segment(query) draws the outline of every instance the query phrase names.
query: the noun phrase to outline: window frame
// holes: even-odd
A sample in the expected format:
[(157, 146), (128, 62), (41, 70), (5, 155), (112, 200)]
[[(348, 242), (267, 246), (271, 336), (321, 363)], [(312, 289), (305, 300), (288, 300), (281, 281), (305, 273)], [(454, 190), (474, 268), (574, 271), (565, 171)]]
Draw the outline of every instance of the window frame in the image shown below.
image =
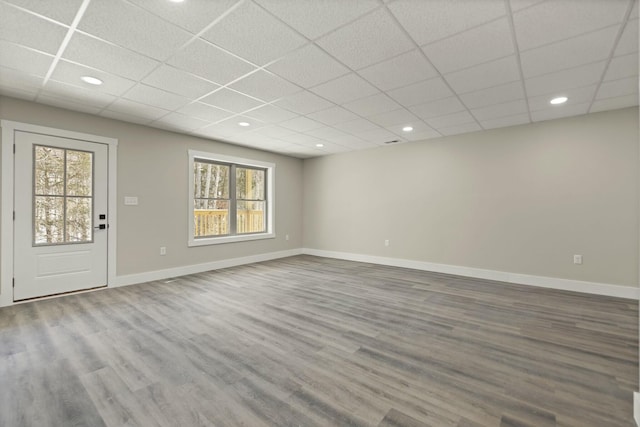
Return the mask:
[[(267, 162), (194, 150), (188, 150), (188, 246), (191, 247), (257, 240), (275, 238), (274, 222), (275, 214), (275, 164)], [(257, 233), (228, 234), (219, 236), (195, 237), (194, 233), (195, 225), (194, 221), (195, 191), (195, 185), (193, 177), (194, 171), (194, 163), (197, 159), (207, 162), (213, 162), (265, 170), (266, 175), (265, 192), (266, 217), (265, 224), (266, 231)], [(238, 207), (236, 203), (230, 203), (230, 216), (234, 221), (238, 210), (232, 211), (231, 205)], [(232, 193), (230, 188), (230, 198), (237, 202), (236, 193)], [(236, 177), (233, 175), (231, 187), (235, 188)]]

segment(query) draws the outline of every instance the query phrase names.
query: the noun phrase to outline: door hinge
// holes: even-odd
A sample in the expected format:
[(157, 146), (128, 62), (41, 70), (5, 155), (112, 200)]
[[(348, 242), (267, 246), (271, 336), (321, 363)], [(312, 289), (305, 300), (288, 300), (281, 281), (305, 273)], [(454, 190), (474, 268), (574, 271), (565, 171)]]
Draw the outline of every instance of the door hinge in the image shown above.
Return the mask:
[(15, 222), (15, 211), (13, 211), (13, 219)]
[(12, 287), (15, 288), (15, 278), (12, 278)]
[(16, 146), (14, 142), (13, 147), (13, 152), (15, 155), (16, 150)]

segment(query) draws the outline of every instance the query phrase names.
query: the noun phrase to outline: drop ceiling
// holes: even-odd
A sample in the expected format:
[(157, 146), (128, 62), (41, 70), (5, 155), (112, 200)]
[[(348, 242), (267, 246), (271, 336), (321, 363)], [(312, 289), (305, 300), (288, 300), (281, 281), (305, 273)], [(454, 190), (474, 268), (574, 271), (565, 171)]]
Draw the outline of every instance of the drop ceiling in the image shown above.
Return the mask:
[[(180, 3), (164, 0), (0, 0), (0, 94), (111, 118), (304, 158), (374, 147), (393, 140), (408, 142), (638, 105), (638, 0), (185, 0)], [(95, 87), (79, 79), (90, 75), (104, 82)], [(548, 101), (563, 94), (569, 102), (555, 106)]]

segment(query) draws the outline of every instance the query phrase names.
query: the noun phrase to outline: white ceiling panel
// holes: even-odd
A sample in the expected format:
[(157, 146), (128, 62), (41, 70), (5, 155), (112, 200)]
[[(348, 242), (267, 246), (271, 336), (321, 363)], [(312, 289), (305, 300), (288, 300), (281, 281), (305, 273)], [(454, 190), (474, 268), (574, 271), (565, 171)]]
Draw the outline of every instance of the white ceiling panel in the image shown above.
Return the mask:
[(142, 80), (145, 84), (193, 99), (198, 98), (206, 94), (219, 88), (221, 86), (184, 71), (168, 65), (162, 65)]
[(469, 122), (471, 123), (462, 124), (454, 126), (437, 129), (442, 135), (447, 136), (473, 132), (478, 131), (482, 129), (479, 124), (473, 122)]
[(604, 80), (614, 80), (627, 77), (638, 76), (638, 65), (639, 63), (638, 52), (613, 58), (608, 67), (605, 75)]
[(323, 123), (327, 125), (335, 125), (335, 124), (357, 119), (358, 117), (357, 115), (343, 108), (338, 106), (334, 106), (327, 109), (308, 114), (308, 117), (319, 122)]
[(369, 120), (383, 127), (387, 128), (396, 125), (408, 124), (420, 121), (417, 116), (405, 109), (396, 110), (379, 114), (369, 117)]
[(28, 93), (32, 93), (36, 94), (42, 86), (43, 78), (40, 76), (36, 76), (5, 67), (0, 66), (0, 86), (13, 89), (13, 90)]
[(254, 70), (255, 67), (244, 61), (223, 51), (207, 42), (197, 39), (170, 59), (168, 63), (178, 68), (192, 73), (221, 85), (226, 84)]
[(43, 88), (41, 94), (45, 96), (53, 97), (61, 99), (61, 100), (65, 98), (72, 99), (77, 103), (101, 109), (106, 107), (117, 99), (115, 96), (103, 93), (96, 93), (95, 91), (76, 86), (50, 80)]
[[(134, 81), (98, 70), (82, 66), (81, 65), (61, 60), (58, 63), (51, 77), (52, 80), (83, 87), (88, 90), (106, 93), (118, 96), (122, 95), (136, 84)], [(81, 80), (82, 76), (89, 76), (98, 78), (104, 82), (99, 86), (93, 86)]]
[(124, 98), (144, 104), (158, 107), (167, 110), (174, 110), (186, 105), (189, 101), (187, 98), (156, 88), (142, 84), (138, 84), (130, 90), (124, 95)]
[[(263, 126), (264, 124), (260, 122), (245, 116), (235, 116), (215, 124), (206, 128), (209, 128), (226, 135), (233, 135), (253, 131)], [(249, 123), (249, 126), (243, 126), (238, 123)]]
[(276, 102), (275, 104), (290, 111), (304, 115), (308, 114), (331, 107), (334, 104), (306, 90), (286, 97)]
[(357, 114), (365, 117), (399, 109), (403, 107), (393, 100), (387, 95), (383, 93), (379, 93), (365, 98), (363, 98), (344, 104), (344, 107), (352, 111)]
[(92, 0), (78, 26), (79, 29), (102, 39), (143, 54), (159, 60), (164, 60), (190, 39), (191, 34), (180, 28), (163, 20), (141, 8), (123, 0)]
[(473, 122), (475, 123), (476, 121), (472, 115), (467, 111), (462, 111), (460, 112), (454, 113), (432, 118), (426, 120), (429, 125), (435, 128), (443, 128), (455, 126)]
[(480, 121), (481, 126), (485, 129), (489, 129), (500, 128), (519, 125), (531, 123), (530, 122), (529, 114), (517, 114), (515, 115), (501, 117), (496, 119), (484, 120)]
[(584, 87), (569, 89), (551, 95), (547, 95), (531, 97), (528, 100), (529, 107), (531, 111), (536, 111), (550, 108), (550, 100), (557, 96), (565, 96), (570, 99), (561, 107), (591, 102), (595, 95), (598, 87), (597, 85), (590, 85)]
[(295, 133), (290, 135), (279, 138), (284, 141), (306, 146), (311, 147), (317, 144), (326, 142), (322, 139), (301, 133)]
[(594, 102), (589, 112), (597, 112), (611, 110), (636, 106), (638, 105), (638, 95), (636, 94), (618, 97), (608, 98), (597, 100)]
[(156, 123), (168, 128), (172, 130), (191, 131), (196, 129), (201, 128), (209, 124), (210, 122), (178, 113), (171, 113), (167, 115), (156, 121)]
[(596, 63), (557, 72), (525, 80), (528, 96), (530, 97), (557, 93), (578, 87), (582, 87), (597, 83), (600, 81), (606, 62), (602, 62)]
[(238, 0), (189, 0), (189, 7), (185, 7), (181, 4), (169, 1), (145, 0), (128, 0), (135, 4), (162, 18), (167, 21), (175, 24), (193, 33), (197, 33), (220, 17), (238, 2)]
[(74, 99), (73, 101), (66, 97), (62, 97), (52, 96), (43, 92), (38, 98), (37, 102), (44, 104), (53, 106), (65, 109), (77, 111), (79, 112), (97, 115), (101, 111), (101, 107), (96, 107), (79, 102)]
[(138, 124), (147, 125), (153, 121), (149, 119), (142, 117), (135, 116), (131, 114), (118, 112), (109, 110), (104, 110), (99, 113), (100, 116), (125, 122), (133, 123)]
[(226, 110), (231, 111), (236, 113), (240, 113), (251, 109), (257, 107), (263, 103), (260, 101), (235, 91), (223, 88), (201, 99), (201, 102)]
[(334, 125), (334, 127), (347, 133), (352, 134), (357, 136), (360, 134), (358, 133), (374, 130), (380, 127), (370, 121), (362, 118), (360, 118), (353, 120), (339, 123)]
[(438, 75), (438, 73), (420, 51), (416, 49), (361, 70), (358, 73), (379, 89), (385, 91), (409, 85)]
[(305, 132), (314, 129), (319, 128), (324, 126), (323, 124), (314, 120), (301, 116), (279, 123), (279, 126), (298, 132)]
[(528, 78), (599, 61), (607, 59), (611, 52), (618, 30), (617, 26), (604, 29), (527, 51), (521, 54), (521, 60), (524, 77)]
[(155, 120), (169, 113), (169, 111), (156, 107), (150, 106), (126, 99), (120, 98), (108, 107), (108, 110), (117, 112), (118, 113), (130, 115), (138, 118), (142, 118), (151, 120)]
[(492, 105), (473, 109), (470, 111), (477, 120), (488, 120), (516, 114), (528, 113), (527, 101), (521, 98), (520, 100), (510, 101), (505, 103)]
[(440, 137), (443, 135), (434, 129), (429, 130), (418, 132), (412, 132), (406, 135), (405, 139), (408, 141), (421, 141)]
[(322, 84), (311, 89), (313, 92), (329, 100), (339, 104), (345, 103), (357, 99), (366, 97), (374, 94), (379, 91), (363, 79), (354, 73), (349, 74)]
[(504, 57), (514, 53), (514, 46), (511, 34), (511, 30), (507, 18), (503, 18), (433, 43), (422, 47), (426, 54), (441, 73), (446, 73), (474, 66), (488, 61)]
[(445, 79), (457, 93), (464, 93), (495, 86), (506, 83), (518, 80), (520, 77), (518, 66), (515, 56), (510, 56), (445, 75)]
[(372, 130), (359, 133), (359, 137), (363, 140), (375, 144), (383, 144), (390, 141), (398, 139), (397, 135), (384, 128), (380, 128)]
[(276, 125), (266, 126), (261, 128), (256, 131), (257, 134), (272, 138), (280, 138), (284, 136), (290, 135), (297, 132), (290, 129), (284, 128), (280, 126)]
[(601, 99), (613, 97), (618, 97), (637, 93), (638, 89), (638, 76), (634, 77), (610, 81), (603, 82), (600, 87), (597, 94), (597, 99)]
[(45, 76), (53, 60), (53, 56), (19, 45), (0, 40), (0, 66), (15, 69), (30, 74), (41, 76)]
[(389, 4), (389, 8), (418, 44), (423, 45), (449, 36), (500, 17), (506, 14), (504, 2), (492, 0), (431, 0), (427, 1), (399, 0)]
[(233, 113), (199, 102), (194, 102), (179, 109), (178, 112), (190, 117), (193, 117), (210, 122), (217, 122), (230, 117)]
[(518, 80), (513, 82), (481, 90), (460, 95), (460, 98), (468, 108), (478, 108), (490, 105), (498, 104), (519, 99), (524, 98), (524, 91), (522, 82)]
[(68, 30), (63, 26), (38, 17), (1, 2), (0, 3), (0, 40), (4, 40), (42, 51), (46, 53), (56, 54), (58, 49), (64, 38)]
[(413, 43), (400, 28), (386, 10), (379, 9), (336, 31), (318, 40), (317, 43), (329, 53), (354, 70), (360, 69), (410, 50), (414, 47)]
[(514, 14), (514, 23), (518, 42), (520, 49), (526, 50), (582, 34), (614, 24), (621, 22), (629, 5), (629, 0), (565, 0), (561, 1), (546, 1)]
[(583, 104), (563, 105), (560, 107), (551, 105), (547, 108), (543, 110), (533, 111), (531, 113), (532, 121), (536, 122), (541, 121), (585, 114), (587, 114), (590, 103), (581, 103)]
[(71, 24), (77, 13), (82, 2), (82, 0), (61, 0), (54, 1), (32, 0), (8, 0), (7, 2), (54, 20), (67, 25)]
[(638, 24), (638, 19), (628, 22), (622, 34), (615, 51), (616, 56), (623, 55), (631, 53), (638, 52), (639, 35)]
[(330, 141), (334, 138), (339, 138), (347, 136), (348, 134), (344, 132), (333, 127), (326, 126), (319, 128), (314, 129), (304, 132), (304, 133), (311, 136), (329, 141)]
[(359, 17), (378, 6), (377, 0), (346, 1), (342, 0), (299, 0), (293, 1), (271, 0), (257, 0), (258, 3), (277, 16), (285, 22), (310, 39), (315, 39)]
[(230, 88), (238, 91), (253, 97), (258, 98), (266, 102), (272, 101), (300, 91), (301, 88), (269, 72), (263, 70), (259, 70), (230, 85)]
[(241, 57), (258, 65), (264, 65), (305, 44), (308, 41), (292, 29), (275, 18), (254, 3), (247, 1), (242, 4), (209, 30), (202, 35), (203, 38)]
[[(422, 134), (426, 132), (430, 133), (434, 131), (434, 129), (426, 123), (418, 119), (413, 121), (400, 124), (393, 125), (386, 127), (386, 131), (387, 130), (402, 138), (406, 139), (410, 139), (414, 135), (418, 134)], [(407, 127), (411, 127), (412, 131), (407, 132), (402, 129)]]
[(419, 117), (426, 120), (435, 117), (458, 112), (465, 110), (465, 106), (461, 103), (457, 97), (449, 97), (410, 107), (410, 110)]
[(113, 74), (134, 80), (138, 80), (146, 76), (160, 64), (157, 61), (109, 43), (76, 32), (72, 37), (63, 55), (64, 59), (75, 62)]
[(296, 114), (271, 104), (267, 104), (260, 107), (253, 109), (246, 113), (249, 116), (257, 119), (266, 123), (278, 123), (287, 120), (291, 119), (297, 116)]
[(269, 70), (305, 88), (311, 87), (348, 73), (349, 69), (334, 59), (314, 44), (310, 44), (290, 53), (272, 65), (268, 67)]
[(401, 88), (389, 91), (388, 95), (403, 106), (408, 107), (436, 100), (453, 96), (454, 94), (442, 78), (437, 78), (431, 79)]

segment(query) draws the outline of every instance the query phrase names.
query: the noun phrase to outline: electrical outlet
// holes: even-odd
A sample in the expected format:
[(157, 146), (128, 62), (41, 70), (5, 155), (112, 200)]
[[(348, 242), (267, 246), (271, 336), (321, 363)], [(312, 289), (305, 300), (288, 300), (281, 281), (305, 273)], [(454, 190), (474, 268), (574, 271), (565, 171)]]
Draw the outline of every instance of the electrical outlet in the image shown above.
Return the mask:
[(386, 247), (390, 246), (390, 242), (387, 238), (385, 241), (384, 239), (384, 244)]
[(575, 255), (574, 254), (573, 259), (574, 264), (578, 264), (579, 265), (583, 263), (583, 260), (582, 255)]
[(160, 247), (160, 254), (161, 256), (165, 256), (167, 252), (166, 251), (166, 247)]

